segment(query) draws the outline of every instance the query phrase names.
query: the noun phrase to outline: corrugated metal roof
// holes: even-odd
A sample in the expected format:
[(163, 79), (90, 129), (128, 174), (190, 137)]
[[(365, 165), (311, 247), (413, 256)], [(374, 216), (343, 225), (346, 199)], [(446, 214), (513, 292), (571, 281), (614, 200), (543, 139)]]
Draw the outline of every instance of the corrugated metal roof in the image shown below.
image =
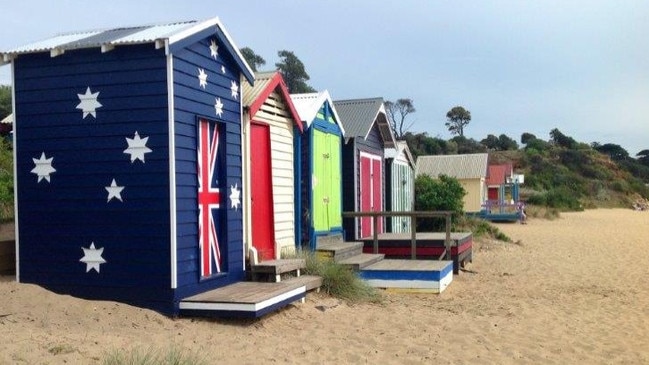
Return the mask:
[(313, 93), (291, 94), (291, 98), (298, 113), (303, 122), (309, 127), (315, 118), (319, 110), (325, 102), (329, 103), (337, 123), (344, 137), (346, 132), (328, 91), (324, 89), (324, 91)]
[(386, 115), (385, 111), (383, 98), (375, 98), (355, 99), (334, 101), (335, 107), (341, 117), (341, 122), (344, 126), (346, 131), (345, 138), (352, 138), (359, 137), (366, 138), (374, 124), (377, 123), (385, 146), (389, 148), (394, 146), (394, 136)]
[(12, 55), (50, 51), (56, 49), (70, 50), (75, 49), (100, 47), (107, 44), (112, 45), (147, 43), (151, 43), (161, 39), (167, 39), (171, 36), (194, 26), (200, 22), (197, 21), (187, 21), (163, 24), (157, 24), (145, 26), (126, 27), (109, 29), (65, 33), (37, 42), (12, 49), (2, 52), (3, 54)]
[(343, 100), (333, 101), (337, 111), (341, 117), (341, 121), (345, 127), (347, 138), (360, 137), (365, 137), (372, 126), (378, 115), (380, 109), (383, 104), (383, 98), (369, 98), (365, 99)]
[(390, 148), (386, 148), (384, 152), (384, 159), (392, 159), (396, 158), (401, 154), (405, 155), (406, 159), (408, 160), (411, 167), (415, 168), (415, 162), (411, 153), (408, 146), (406, 141), (395, 141), (395, 147)]
[(140, 26), (126, 27), (78, 32), (72, 32), (59, 35), (40, 41), (5, 51), (0, 52), (0, 65), (10, 62), (14, 58), (22, 54), (38, 53), (49, 51), (54, 57), (68, 50), (105, 47), (109, 50), (113, 47), (122, 45), (155, 43), (159, 41), (164, 41), (170, 45), (182, 40), (197, 33), (213, 27), (215, 32), (219, 29), (230, 44), (235, 55), (235, 59), (250, 83), (254, 81), (253, 73), (226, 30), (221, 23), (218, 17), (200, 21), (193, 20)]
[(281, 75), (278, 71), (272, 71), (270, 72), (259, 72), (255, 73), (255, 82), (254, 86), (246, 83), (243, 84), (243, 93), (242, 102), (244, 107), (248, 109), (251, 117), (255, 115), (268, 98), (273, 91), (277, 91), (283, 99), (288, 112), (301, 132), (304, 130), (302, 121), (293, 103), (290, 95)]
[(506, 177), (510, 177), (513, 173), (513, 168), (512, 164), (503, 164), (499, 165), (488, 165), (488, 173), (486, 181), (486, 185), (500, 185), (506, 183)]
[(252, 105), (256, 99), (260, 96), (277, 72), (274, 71), (270, 72), (255, 72), (255, 82), (254, 87), (246, 83), (243, 84), (243, 94), (242, 103), (244, 107), (248, 107)]
[(479, 154), (449, 155), (423, 156), (419, 156), (416, 163), (415, 175), (425, 174), (434, 177), (441, 175), (445, 175), (459, 179), (468, 179), (485, 178), (487, 174), (488, 162), (488, 154), (483, 153)]

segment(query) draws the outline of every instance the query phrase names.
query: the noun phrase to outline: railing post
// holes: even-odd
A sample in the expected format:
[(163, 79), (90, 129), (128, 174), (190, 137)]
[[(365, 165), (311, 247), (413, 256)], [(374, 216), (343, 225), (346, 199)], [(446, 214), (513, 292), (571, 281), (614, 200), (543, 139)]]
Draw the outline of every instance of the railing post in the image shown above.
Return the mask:
[(452, 260), (451, 249), (451, 239), (450, 235), (451, 223), (451, 215), (450, 213), (446, 213), (446, 239), (445, 243), (446, 251), (446, 259), (448, 260)]
[(411, 259), (415, 260), (417, 256), (416, 251), (416, 215), (413, 214), (411, 217)]
[(378, 213), (374, 213), (373, 216), (373, 252), (374, 254), (378, 254), (378, 217), (379, 217)]

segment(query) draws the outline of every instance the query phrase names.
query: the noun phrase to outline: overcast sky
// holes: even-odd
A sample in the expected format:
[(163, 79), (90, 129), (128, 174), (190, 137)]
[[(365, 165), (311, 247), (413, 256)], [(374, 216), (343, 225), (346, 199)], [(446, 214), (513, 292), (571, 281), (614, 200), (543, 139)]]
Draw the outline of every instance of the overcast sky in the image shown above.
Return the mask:
[[(444, 124), (446, 111), (460, 104), (471, 112), (472, 120), (465, 130), (465, 136), (480, 140), (491, 134), (505, 134), (519, 141), (523, 132), (533, 133), (539, 138), (548, 139), (550, 129), (557, 128), (581, 142), (616, 143), (627, 149), (632, 156), (649, 145), (649, 0), (470, 1), (405, 1), (297, 1), (219, 1), (115, 0), (98, 2), (85, 0), (20, 0), (0, 4), (0, 51), (70, 31), (219, 17), (239, 47), (248, 46), (265, 58), (269, 69), (273, 69), (278, 49), (292, 50), (304, 63), (314, 88), (329, 90), (334, 100), (382, 96), (386, 99), (412, 98), (418, 111), (409, 118), (416, 123), (411, 130), (447, 139), (451, 137)], [(4, 65), (0, 70), (0, 84), (11, 84), (10, 67)]]

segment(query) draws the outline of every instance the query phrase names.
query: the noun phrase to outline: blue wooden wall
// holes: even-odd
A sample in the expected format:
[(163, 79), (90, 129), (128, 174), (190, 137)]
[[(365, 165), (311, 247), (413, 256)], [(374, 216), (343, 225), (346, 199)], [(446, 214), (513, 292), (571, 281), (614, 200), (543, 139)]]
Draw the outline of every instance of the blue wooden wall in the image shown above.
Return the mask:
[[(168, 72), (168, 60), (164, 49), (156, 50), (153, 44), (120, 47), (102, 54), (100, 48), (72, 51), (51, 59), (49, 53), (22, 55), (15, 60), (17, 198), (19, 241), (19, 278), (21, 282), (35, 283), (59, 292), (92, 299), (116, 300), (152, 308), (170, 314), (176, 314), (178, 302), (186, 296), (243, 280), (242, 208), (228, 199), (233, 190), (241, 189), (241, 142), (240, 81), (241, 65), (233, 56), (234, 50), (219, 30), (189, 39), (173, 49), (172, 72)], [(221, 200), (217, 223), (223, 259), (223, 271), (202, 279), (199, 269), (197, 190), (197, 138), (199, 117), (207, 119), (221, 130), (218, 173)], [(134, 161), (126, 151), (136, 132), (150, 150)], [(91, 94), (98, 93), (92, 114), (76, 108), (89, 87)], [(45, 161), (52, 158), (46, 177), (33, 172), (43, 153)], [(113, 179), (124, 189), (111, 199), (108, 190)], [(173, 110), (170, 114), (168, 77), (172, 74)], [(177, 277), (172, 269), (172, 246), (175, 242)], [(220, 46), (215, 59), (209, 50), (212, 40)], [(218, 97), (223, 105), (222, 113), (217, 114), (215, 104)], [(200, 69), (208, 76), (204, 85), (199, 82)], [(172, 124), (174, 149), (170, 150), (170, 128)], [(175, 211), (171, 211), (170, 193), (175, 197)], [(85, 250), (92, 251), (90, 260)]]
[[(207, 37), (174, 54), (173, 66), (175, 119), (175, 148), (177, 220), (178, 286), (175, 300), (179, 300), (186, 296), (242, 280), (244, 275), (243, 266), (243, 233), (241, 205), (233, 208), (229, 196), (234, 185), (240, 192), (242, 188), (240, 83), (239, 76), (240, 70), (229, 53), (225, 52), (225, 42), (215, 37)], [(197, 197), (198, 181), (196, 177), (197, 155), (197, 117), (204, 118), (219, 126), (221, 137), (219, 151), (221, 162), (214, 173), (220, 176), (219, 183), (221, 203), (217, 213), (218, 218), (217, 229), (223, 260), (223, 273), (213, 275), (210, 279), (201, 280), (199, 272)], [(199, 67), (208, 75), (206, 88), (200, 87), (197, 77)], [(210, 54), (209, 47), (212, 40), (216, 40), (220, 51), (215, 60)], [(223, 111), (220, 116), (215, 113), (215, 98), (220, 98), (223, 105)], [(238, 90), (236, 98), (232, 94), (232, 81), (236, 84)]]
[[(48, 53), (19, 56), (15, 62), (15, 116), (17, 201), (19, 238), (19, 277), (21, 282), (36, 283), (53, 290), (83, 297), (140, 302), (164, 311), (171, 311), (170, 263), (168, 114), (167, 103), (166, 62), (163, 50), (156, 50), (152, 45), (120, 47), (104, 54), (98, 49), (71, 51), (52, 59)], [(125, 151), (128, 147), (127, 138), (134, 139), (136, 131), (141, 138), (148, 138), (146, 145), (151, 151), (135, 161)], [(78, 94), (85, 94), (88, 87), (93, 94), (99, 92), (94, 116), (76, 108), (81, 103)], [(49, 174), (49, 181), (31, 172), (43, 152), (47, 159), (52, 158), (52, 166), (56, 171)], [(88, 264), (80, 261), (92, 243), (106, 263)], [(107, 188), (114, 178), (121, 191), (121, 201), (114, 196), (109, 202)]]

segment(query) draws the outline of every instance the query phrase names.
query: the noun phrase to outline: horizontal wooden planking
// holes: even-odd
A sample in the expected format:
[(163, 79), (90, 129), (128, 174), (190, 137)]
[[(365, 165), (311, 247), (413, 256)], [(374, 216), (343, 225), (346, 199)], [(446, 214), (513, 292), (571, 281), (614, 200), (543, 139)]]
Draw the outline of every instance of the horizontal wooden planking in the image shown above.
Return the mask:
[[(42, 283), (75, 286), (91, 285), (96, 292), (104, 288), (142, 283), (151, 286), (169, 286), (169, 206), (167, 129), (166, 62), (163, 52), (157, 51), (158, 60), (151, 60), (151, 55), (131, 62), (128, 53), (121, 54), (119, 62), (115, 61), (114, 52), (94, 55), (84, 63), (70, 61), (80, 58), (60, 57), (48, 60), (48, 64), (57, 66), (46, 69), (35, 67), (28, 77), (29, 69), (24, 69), (25, 78), (17, 83), (17, 147), (20, 214), (18, 218), (21, 232), (21, 280), (43, 274)], [(147, 163), (132, 162), (124, 151), (128, 146), (125, 138), (132, 138), (138, 128), (141, 136), (149, 138), (148, 145), (153, 151), (146, 155)], [(48, 157), (54, 156), (53, 165), (56, 169), (49, 182), (38, 182), (33, 173), (32, 151), (45, 151)], [(100, 274), (93, 270), (86, 273), (86, 265), (78, 260), (84, 255), (81, 247), (87, 247), (92, 242), (104, 249), (103, 255), (107, 262), (100, 265)], [(85, 92), (89, 85), (92, 92), (99, 92), (98, 101), (103, 105), (97, 109), (96, 116), (82, 117), (82, 111), (76, 108), (79, 103), (78, 95)], [(106, 203), (106, 189), (113, 175), (120, 184), (127, 183), (122, 195), (123, 203), (116, 200)], [(118, 63), (128, 67), (111, 70)], [(61, 275), (49, 275), (56, 270), (62, 270)], [(59, 72), (70, 76), (53, 75)]]
[[(241, 210), (231, 209), (228, 198), (230, 187), (237, 183), (241, 189), (241, 161), (240, 108), (239, 99), (231, 97), (229, 71), (236, 68), (226, 62), (227, 74), (223, 76), (220, 70), (221, 62), (228, 59), (220, 55), (216, 62), (209, 56), (208, 41), (204, 40), (176, 54), (174, 60), (174, 75), (176, 138), (176, 172), (178, 272), (178, 292), (194, 292), (241, 279), (243, 263)], [(228, 275), (209, 279), (199, 282), (198, 265), (198, 228), (196, 206), (197, 183), (196, 170), (197, 157), (196, 152), (197, 116), (207, 118), (219, 124), (223, 143), (219, 146), (219, 152), (223, 154), (224, 167), (216, 172), (220, 175), (222, 205), (219, 211), (223, 224), (217, 228), (221, 237), (221, 242), (224, 271), (229, 271)], [(198, 68), (202, 68), (208, 74), (206, 89), (199, 87), (198, 75)], [(216, 116), (214, 104), (217, 97), (221, 99), (224, 109), (221, 116)]]

